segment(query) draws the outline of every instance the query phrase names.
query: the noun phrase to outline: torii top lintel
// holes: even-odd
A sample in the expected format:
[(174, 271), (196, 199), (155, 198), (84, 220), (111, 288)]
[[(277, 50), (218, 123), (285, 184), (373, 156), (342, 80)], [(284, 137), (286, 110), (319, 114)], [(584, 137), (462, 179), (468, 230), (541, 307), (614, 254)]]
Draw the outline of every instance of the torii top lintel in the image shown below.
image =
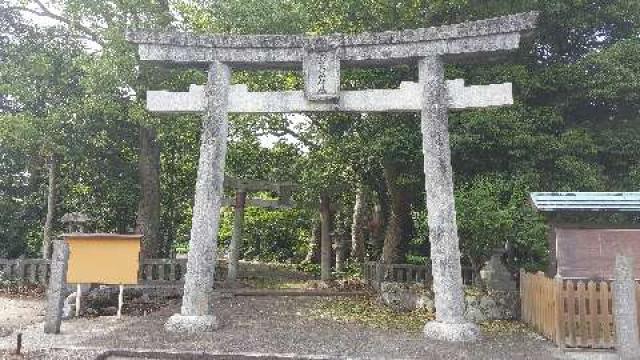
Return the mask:
[(499, 52), (517, 49), (522, 36), (534, 29), (538, 16), (537, 11), (494, 18), (429, 28), (350, 35), (309, 36), (299, 35), (200, 35), (188, 33), (154, 33), (137, 31), (128, 33), (128, 40), (139, 45), (140, 60), (170, 63), (180, 63), (205, 66), (209, 63), (219, 61), (235, 67), (248, 68), (277, 68), (298, 67), (306, 61), (310, 54), (320, 54), (345, 65), (371, 65), (401, 63), (410, 63), (413, 59), (427, 56), (438, 55), (445, 57), (447, 62), (468, 62), (489, 61)]

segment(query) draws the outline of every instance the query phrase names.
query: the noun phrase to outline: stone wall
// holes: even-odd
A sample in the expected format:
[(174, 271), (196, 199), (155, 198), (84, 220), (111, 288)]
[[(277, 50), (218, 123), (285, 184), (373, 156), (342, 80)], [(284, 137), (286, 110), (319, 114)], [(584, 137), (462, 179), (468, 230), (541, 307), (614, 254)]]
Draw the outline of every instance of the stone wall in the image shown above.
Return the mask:
[[(511, 320), (519, 318), (519, 314), (520, 304), (518, 291), (481, 290), (473, 287), (465, 287), (465, 318), (470, 321), (475, 322), (482, 322), (492, 320)], [(425, 309), (429, 311), (436, 311), (433, 299), (433, 291), (428, 287), (423, 284), (412, 284), (393, 282), (381, 282), (378, 288), (378, 300), (395, 311), (402, 312), (410, 311), (418, 309)]]

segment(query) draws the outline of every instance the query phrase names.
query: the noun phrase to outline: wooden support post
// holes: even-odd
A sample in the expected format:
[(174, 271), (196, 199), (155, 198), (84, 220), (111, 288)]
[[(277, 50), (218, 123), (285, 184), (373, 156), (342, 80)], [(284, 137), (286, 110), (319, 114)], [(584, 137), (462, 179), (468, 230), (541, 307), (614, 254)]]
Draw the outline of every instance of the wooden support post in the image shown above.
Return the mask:
[(561, 348), (565, 348), (565, 336), (564, 305), (563, 286), (563, 282), (562, 278), (558, 274), (554, 278), (555, 304), (555, 341), (557, 346)]
[(81, 284), (78, 283), (76, 286), (76, 290), (75, 307), (75, 316), (78, 317), (80, 316), (81, 303), (82, 291)]
[(123, 300), (124, 285), (120, 283), (119, 288), (118, 305), (117, 314), (117, 318), (120, 319), (122, 314)]
[(22, 333), (18, 333), (17, 335), (16, 342), (16, 346), (15, 355), (21, 355), (22, 343)]

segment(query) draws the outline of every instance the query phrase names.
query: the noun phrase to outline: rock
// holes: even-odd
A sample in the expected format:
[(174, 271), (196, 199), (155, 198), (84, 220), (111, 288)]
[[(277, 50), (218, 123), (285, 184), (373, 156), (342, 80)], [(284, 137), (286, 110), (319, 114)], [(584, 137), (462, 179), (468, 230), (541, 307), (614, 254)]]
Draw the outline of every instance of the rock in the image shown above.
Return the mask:
[(143, 293), (141, 296), (133, 298), (131, 301), (131, 303), (138, 304), (142, 304), (151, 302), (149, 294)]
[[(466, 290), (465, 301), (465, 318), (470, 321), (475, 322), (482, 322), (490, 320), (506, 320), (517, 319), (519, 312), (519, 293), (516, 291), (498, 291), (494, 290), (486, 291), (481, 291), (474, 288), (470, 288)], [(411, 284), (392, 282), (381, 282), (379, 285), (379, 301), (393, 310), (397, 312), (403, 312), (412, 311), (416, 309), (425, 309), (431, 312), (435, 312), (434, 296), (431, 290), (421, 284)]]
[(380, 298), (381, 302), (390, 307), (393, 311), (400, 312), (407, 312), (415, 309), (416, 295), (410, 292), (407, 285), (405, 284), (393, 282), (384, 282), (380, 284)]
[(100, 309), (100, 315), (103, 316), (113, 316), (117, 315), (117, 307), (111, 306)]
[(118, 300), (118, 294), (119, 290), (114, 288), (106, 287), (102, 287), (100, 288), (94, 289), (89, 292), (84, 300), (86, 302), (87, 306), (96, 309), (112, 306), (117, 306)]
[(484, 295), (486, 296), (482, 297), (479, 304), (481, 309), (485, 310), (489, 309), (494, 308), (497, 306), (496, 301), (488, 295)]
[(466, 295), (465, 298), (465, 303), (470, 304), (475, 303), (477, 299), (475, 295)]
[(83, 314), (85, 314), (89, 316), (97, 316), (99, 315), (99, 311), (97, 309), (89, 307), (88, 307), (84, 309)]
[(72, 294), (68, 295), (65, 299), (62, 312), (62, 320), (67, 320), (71, 319), (76, 316), (75, 315), (75, 308), (76, 294), (74, 291)]
[(421, 309), (425, 308), (433, 311), (434, 308), (433, 295), (432, 291), (428, 289), (422, 284), (410, 284), (394, 282), (381, 282), (379, 285), (379, 301), (388, 306), (393, 310), (397, 312), (403, 312), (412, 311), (416, 309)]
[(483, 322), (487, 320), (487, 318), (483, 312), (479, 309), (473, 306), (468, 306), (464, 316), (464, 318), (472, 322), (477, 323)]
[(502, 256), (505, 250), (499, 249), (493, 252), (493, 254), (490, 259), (480, 271), (480, 275), (483, 282), (487, 287), (489, 289), (512, 291), (517, 289), (516, 283), (513, 278), (511, 273), (504, 265), (502, 261)]
[(425, 295), (421, 296), (419, 296), (416, 302), (416, 308), (419, 309), (424, 309), (428, 311), (429, 312), (434, 313), (435, 311), (435, 302), (434, 304), (433, 296), (429, 297)]

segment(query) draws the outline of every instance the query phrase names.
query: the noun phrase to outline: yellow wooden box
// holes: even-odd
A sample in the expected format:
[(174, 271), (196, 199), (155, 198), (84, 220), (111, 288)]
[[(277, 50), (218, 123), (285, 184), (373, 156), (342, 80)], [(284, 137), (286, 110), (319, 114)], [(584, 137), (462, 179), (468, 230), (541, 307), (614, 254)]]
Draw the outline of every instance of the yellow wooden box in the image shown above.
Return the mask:
[(98, 234), (67, 234), (63, 236), (69, 247), (69, 255), (67, 277), (67, 283), (93, 283), (114, 285), (121, 284), (137, 284), (138, 280), (140, 245), (142, 235)]

